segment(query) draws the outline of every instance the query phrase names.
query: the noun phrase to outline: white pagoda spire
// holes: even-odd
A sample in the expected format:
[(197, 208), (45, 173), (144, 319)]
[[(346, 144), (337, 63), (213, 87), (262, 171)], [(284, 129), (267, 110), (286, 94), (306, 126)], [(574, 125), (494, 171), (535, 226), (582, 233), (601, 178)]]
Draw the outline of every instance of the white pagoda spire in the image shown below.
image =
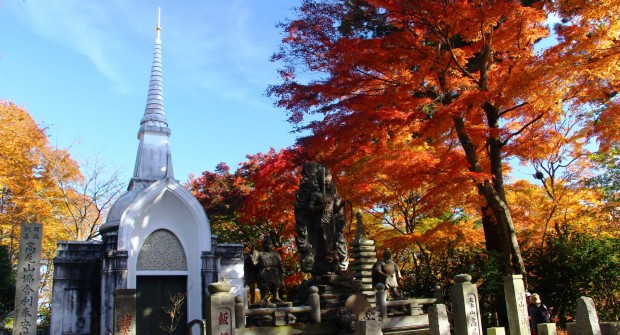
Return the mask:
[(147, 99), (144, 115), (140, 123), (140, 127), (138, 135), (140, 142), (138, 150), (132, 182), (141, 181), (147, 181), (151, 182), (165, 178), (174, 178), (173, 174), (170, 149), (169, 144), (169, 136), (171, 132), (169, 128), (164, 109), (163, 94), (163, 84), (161, 54), (161, 19), (160, 11), (158, 8), (158, 21), (156, 29), (156, 38)]

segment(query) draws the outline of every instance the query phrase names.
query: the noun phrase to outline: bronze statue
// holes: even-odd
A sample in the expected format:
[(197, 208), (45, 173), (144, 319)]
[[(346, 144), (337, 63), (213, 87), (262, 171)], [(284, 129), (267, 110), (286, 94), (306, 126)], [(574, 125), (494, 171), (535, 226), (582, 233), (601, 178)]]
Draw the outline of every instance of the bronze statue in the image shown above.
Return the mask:
[(317, 276), (328, 274), (337, 274), (348, 269), (348, 258), (344, 231), (346, 220), (344, 212), (344, 206), (348, 201), (341, 200), (337, 193), (336, 186), (328, 169), (322, 164), (313, 162), (304, 164), (299, 188), (296, 193), (295, 214), (297, 235), (296, 240), (297, 246), (300, 253), (300, 260), (302, 271)]
[(401, 277), (400, 271), (398, 266), (392, 259), (392, 254), (390, 249), (386, 248), (383, 253), (383, 261), (377, 261), (374, 266), (372, 275), (373, 279), (373, 287), (380, 283), (385, 285), (386, 290), (390, 295), (391, 299), (397, 299), (401, 297), (398, 291), (398, 281)]
[[(259, 288), (261, 298), (261, 302), (267, 302), (267, 293), (271, 293), (272, 297), (272, 302), (280, 302), (282, 301), (279, 296), (279, 289), (284, 287), (283, 279), (284, 271), (280, 256), (272, 247), (271, 239), (268, 237), (263, 237), (263, 251), (258, 252), (254, 250), (251, 255), (251, 260), (256, 269), (254, 274)], [(248, 276), (253, 277), (251, 272)]]

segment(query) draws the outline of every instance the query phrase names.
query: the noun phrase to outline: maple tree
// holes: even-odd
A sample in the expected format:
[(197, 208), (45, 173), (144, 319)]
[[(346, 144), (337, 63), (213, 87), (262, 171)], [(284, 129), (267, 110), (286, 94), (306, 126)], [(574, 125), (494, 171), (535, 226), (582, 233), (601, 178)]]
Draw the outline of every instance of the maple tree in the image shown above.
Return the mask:
[(66, 199), (61, 191), (60, 183), (77, 183), (82, 176), (77, 163), (70, 156), (67, 150), (52, 147), (49, 143), (44, 128), (39, 127), (26, 110), (8, 101), (0, 101), (0, 136), (2, 140), (0, 144), (0, 245), (6, 247), (11, 266), (16, 266), (19, 244), (20, 228), (22, 223), (41, 223), (43, 227), (41, 266), (42, 271), (39, 291), (43, 308), (48, 308), (51, 301), (51, 284), (53, 269), (53, 259), (55, 255), (58, 241), (70, 239), (65, 227), (66, 223), (61, 220), (68, 217)]
[[(398, 171), (417, 168), (406, 154), (426, 145), (433, 148), (427, 161), (432, 164), (431, 156), (448, 166), (444, 181), (452, 179), (462, 188), (476, 189), (477, 195), (464, 193), (469, 200), (475, 199), (479, 206), (488, 250), (503, 251), (503, 273), (526, 273), (505, 188), (508, 158), (515, 157), (525, 159), (545, 156), (548, 152), (550, 139), (578, 134), (573, 143), (584, 145), (590, 136), (599, 136), (600, 141), (612, 139), (616, 111), (615, 78), (604, 79), (605, 67), (612, 69), (617, 35), (616, 25), (609, 13), (618, 10), (608, 6), (606, 12), (575, 6), (567, 9), (566, 1), (559, 4), (519, 1), (388, 1), (376, 0), (318, 1), (306, 0), (297, 11), (298, 17), (283, 24), (285, 34), (282, 47), (273, 59), (285, 63), (280, 72), (283, 82), (267, 90), (289, 113), (289, 119), (300, 130), (312, 133), (300, 141), (309, 151), (311, 157), (343, 159), (354, 169), (366, 164), (364, 156), (382, 155), (388, 150), (404, 159), (396, 174), (386, 174), (397, 183), (407, 183), (407, 175)], [(555, 28), (559, 41), (555, 46), (543, 48), (536, 44), (549, 35), (547, 16), (556, 13), (568, 20)], [(557, 125), (568, 119), (576, 121), (570, 133), (562, 133)], [(605, 28), (601, 34), (594, 29), (596, 22)], [(607, 44), (597, 43), (600, 34)]]
[(220, 163), (216, 167), (214, 172), (208, 171), (203, 171), (200, 177), (191, 176), (185, 186), (191, 191), (201, 204), (208, 216), (213, 234), (217, 236), (222, 242), (235, 243), (242, 242), (246, 244), (252, 240), (257, 239), (261, 234), (254, 231), (260, 231), (259, 226), (251, 230), (245, 229), (249, 226), (240, 224), (239, 219), (239, 210), (250, 189), (249, 181), (237, 172), (231, 174), (229, 166), (224, 163)]

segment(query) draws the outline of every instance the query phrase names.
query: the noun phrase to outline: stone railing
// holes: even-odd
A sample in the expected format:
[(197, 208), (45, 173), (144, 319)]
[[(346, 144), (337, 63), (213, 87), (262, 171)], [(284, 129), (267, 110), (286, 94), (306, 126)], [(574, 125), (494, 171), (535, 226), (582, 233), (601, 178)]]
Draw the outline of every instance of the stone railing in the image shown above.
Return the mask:
[(376, 287), (376, 308), (381, 318), (388, 318), (391, 314), (410, 315), (410, 316), (417, 315), (422, 315), (423, 313), (422, 307), (425, 305), (430, 305), (436, 302), (435, 298), (404, 299), (402, 300), (387, 300), (387, 296), (384, 284), (378, 284)]
[(243, 298), (239, 296), (235, 297), (236, 329), (244, 328), (246, 317), (259, 316), (271, 316), (273, 326), (283, 326), (289, 324), (289, 320), (295, 320), (294, 314), (308, 313), (311, 322), (317, 324), (321, 322), (320, 298), (318, 293), (319, 289), (313, 285), (309, 290), (309, 294), (308, 298), (309, 306), (279, 307), (256, 308), (246, 309), (244, 303)]

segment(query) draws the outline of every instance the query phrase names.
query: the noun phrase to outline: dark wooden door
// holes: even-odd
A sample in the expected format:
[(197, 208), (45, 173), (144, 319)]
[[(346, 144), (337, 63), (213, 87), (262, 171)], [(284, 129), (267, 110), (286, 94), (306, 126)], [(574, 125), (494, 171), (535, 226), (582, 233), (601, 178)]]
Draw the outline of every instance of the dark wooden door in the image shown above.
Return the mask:
[[(137, 334), (142, 335), (156, 335), (171, 334), (161, 328), (168, 328), (171, 324), (171, 316), (163, 309), (172, 307), (174, 297), (187, 292), (186, 285), (186, 276), (138, 276), (136, 288), (136, 316), (137, 314), (136, 326)], [(178, 321), (178, 325), (172, 334), (177, 334), (182, 335), (186, 334), (187, 314), (187, 297), (183, 295), (183, 300), (180, 309), (181, 315)]]

